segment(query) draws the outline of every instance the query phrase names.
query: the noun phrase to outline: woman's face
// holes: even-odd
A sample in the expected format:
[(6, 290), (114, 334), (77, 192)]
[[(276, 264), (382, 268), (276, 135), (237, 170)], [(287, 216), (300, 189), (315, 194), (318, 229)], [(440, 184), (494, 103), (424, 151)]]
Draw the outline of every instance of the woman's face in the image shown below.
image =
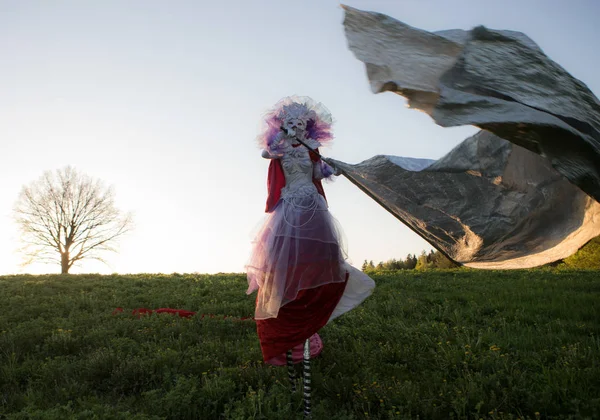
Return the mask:
[(283, 127), (288, 135), (294, 137), (303, 138), (306, 127), (305, 128), (305, 123), (302, 119), (296, 118), (287, 118), (284, 122)]

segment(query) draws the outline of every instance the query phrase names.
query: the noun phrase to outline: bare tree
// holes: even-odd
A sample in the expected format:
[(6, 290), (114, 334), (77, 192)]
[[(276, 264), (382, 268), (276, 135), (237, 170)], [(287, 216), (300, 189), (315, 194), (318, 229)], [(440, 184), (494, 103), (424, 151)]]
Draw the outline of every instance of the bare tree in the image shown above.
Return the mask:
[(42, 177), (23, 188), (14, 209), (15, 217), (21, 231), (24, 246), (21, 251), (26, 255), (25, 265), (37, 261), (60, 264), (62, 274), (67, 274), (74, 264), (84, 259), (96, 259), (104, 262), (100, 255), (107, 251), (115, 251), (116, 240), (132, 228), (132, 218), (130, 214), (123, 215), (114, 205), (114, 192), (112, 187), (105, 187), (103, 183), (79, 172), (68, 166), (54, 172), (46, 171)]

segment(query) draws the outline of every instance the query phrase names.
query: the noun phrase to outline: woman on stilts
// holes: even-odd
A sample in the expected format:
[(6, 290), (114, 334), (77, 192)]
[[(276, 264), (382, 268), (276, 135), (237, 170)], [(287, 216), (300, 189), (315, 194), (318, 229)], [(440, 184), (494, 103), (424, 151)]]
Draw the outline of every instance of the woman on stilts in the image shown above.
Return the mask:
[(257, 291), (255, 317), (264, 361), (270, 364), (287, 365), (292, 389), (296, 390), (294, 363), (304, 362), (304, 388), (305, 416), (310, 416), (310, 358), (320, 354), (322, 343), (316, 332), (331, 320), (355, 307), (371, 294), (374, 287), (373, 280), (346, 262), (346, 253), (343, 246), (341, 229), (329, 212), (321, 180), (334, 175), (335, 169), (321, 158), (318, 148), (331, 140), (331, 115), (324, 106), (306, 97), (288, 97), (280, 101), (266, 116), (266, 127), (259, 137), (263, 157), (270, 160), (268, 180), (267, 216), (253, 243), (253, 248), (249, 262), (246, 266), (249, 286), (247, 294)]

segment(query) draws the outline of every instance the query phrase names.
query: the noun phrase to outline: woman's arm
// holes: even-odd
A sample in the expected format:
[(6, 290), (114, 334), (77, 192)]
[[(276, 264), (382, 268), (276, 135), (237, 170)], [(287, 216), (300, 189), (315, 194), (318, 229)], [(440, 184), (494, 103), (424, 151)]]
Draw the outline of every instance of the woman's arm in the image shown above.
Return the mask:
[(313, 163), (313, 177), (316, 179), (330, 178), (333, 175), (337, 176), (341, 175), (341, 171), (336, 167), (328, 163), (323, 159)]
[(276, 159), (281, 157), (281, 155), (278, 155), (270, 153), (268, 150), (264, 149), (263, 148), (261, 156), (266, 159)]
[(273, 140), (266, 145), (266, 149), (263, 149), (261, 156), (266, 159), (277, 159), (282, 157), (284, 153), (283, 152), (285, 144), (285, 137), (283, 132), (279, 132)]
[(315, 148), (316, 153), (310, 153), (311, 159), (313, 162), (313, 178), (320, 180), (324, 178), (328, 178), (333, 175), (337, 176), (341, 174), (340, 170), (332, 164), (331, 164), (329, 160), (321, 156), (320, 156), (318, 148)]
[(325, 174), (323, 172), (320, 161), (316, 162), (313, 162), (313, 179), (320, 180), (324, 178), (325, 178)]

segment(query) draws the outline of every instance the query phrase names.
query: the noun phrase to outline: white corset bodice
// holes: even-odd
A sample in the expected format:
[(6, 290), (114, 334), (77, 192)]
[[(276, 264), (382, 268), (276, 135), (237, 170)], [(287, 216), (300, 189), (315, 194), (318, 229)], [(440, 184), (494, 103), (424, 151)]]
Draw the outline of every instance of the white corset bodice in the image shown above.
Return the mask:
[[(318, 195), (318, 192), (313, 182), (313, 163), (310, 157), (308, 149), (302, 145), (297, 147), (287, 146), (281, 159), (281, 162), (286, 181), (286, 185), (282, 190), (281, 195), (283, 199), (297, 197)], [(317, 148), (320, 144), (312, 139), (305, 142), (312, 148)]]

